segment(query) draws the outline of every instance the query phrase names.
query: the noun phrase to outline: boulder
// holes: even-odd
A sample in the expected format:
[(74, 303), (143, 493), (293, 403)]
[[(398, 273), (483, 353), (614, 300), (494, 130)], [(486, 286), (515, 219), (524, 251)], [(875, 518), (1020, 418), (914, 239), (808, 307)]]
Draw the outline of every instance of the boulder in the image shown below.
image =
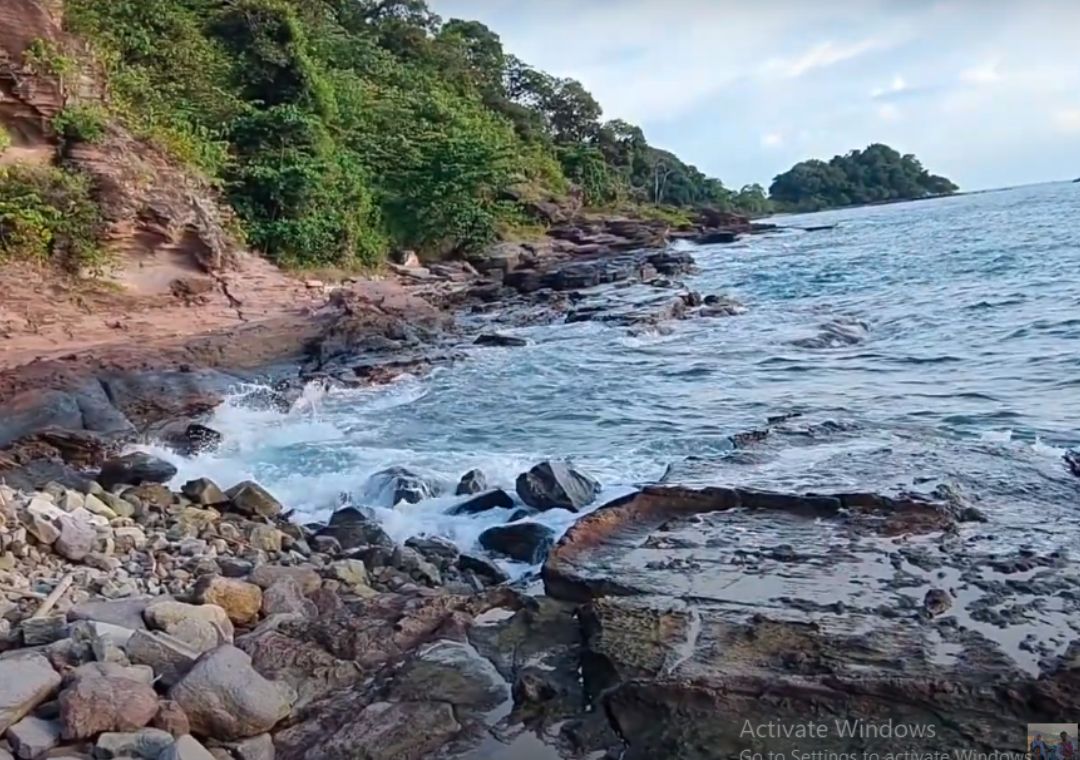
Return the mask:
[(88, 620), (106, 623), (133, 630), (146, 628), (143, 613), (150, 602), (161, 601), (161, 597), (150, 597), (146, 596), (107, 601), (88, 601), (77, 604), (67, 611), (67, 617), (69, 621)]
[(450, 508), (447, 513), (453, 515), (474, 514), (496, 508), (511, 509), (515, 505), (511, 496), (501, 489), (494, 489), (489, 491), (475, 495)]
[(253, 548), (261, 551), (273, 553), (280, 552), (282, 549), (284, 536), (282, 532), (270, 525), (255, 525), (251, 530), (248, 537), (248, 541)]
[(215, 451), (220, 445), (223, 440), (223, 435), (216, 430), (198, 423), (190, 423), (176, 422), (166, 426), (158, 432), (158, 436), (164, 444), (182, 456), (191, 457), (204, 453)]
[(473, 469), (463, 475), (458, 484), (455, 490), (455, 495), (465, 495), (478, 494), (487, 490), (487, 479), (485, 474), (480, 469)]
[(337, 560), (329, 566), (332, 577), (340, 581), (351, 589), (367, 588), (369, 584), (368, 574), (364, 562), (354, 559)]
[(474, 345), (489, 347), (522, 347), (528, 345), (527, 339), (519, 337), (500, 334), (496, 333), (490, 334), (482, 334), (475, 339)]
[(405, 546), (417, 551), (428, 561), (437, 566), (440, 570), (444, 570), (455, 563), (459, 555), (459, 551), (457, 547), (452, 541), (438, 536), (426, 537), (415, 536), (406, 540)]
[(215, 756), (190, 734), (180, 737), (158, 756), (158, 760), (216, 760)]
[(254, 517), (276, 517), (284, 511), (282, 505), (271, 494), (258, 484), (252, 481), (244, 481), (225, 491), (236, 512)]
[(457, 559), (457, 567), (460, 571), (473, 573), (481, 580), (493, 585), (509, 581), (509, 575), (492, 562), (484, 558), (462, 553)]
[(28, 716), (9, 728), (6, 733), (6, 737), (15, 755), (24, 760), (32, 760), (41, 757), (60, 744), (61, 730), (59, 722), (54, 720), (47, 720), (32, 716)]
[(258, 736), (230, 744), (229, 748), (238, 760), (275, 760), (275, 750), (273, 742), (269, 734), (262, 734)]
[(265, 616), (277, 614), (299, 614), (305, 617), (313, 617), (318, 613), (314, 603), (305, 597), (299, 585), (292, 578), (284, 578), (276, 582), (263, 592), (261, 613)]
[(328, 525), (318, 530), (315, 537), (330, 537), (337, 541), (341, 549), (346, 551), (366, 546), (381, 546), (393, 549), (395, 544), (393, 540), (378, 523), (354, 507), (345, 507), (336, 511), (332, 514)]
[(561, 508), (575, 512), (594, 501), (600, 490), (600, 484), (591, 477), (574, 469), (564, 462), (548, 461), (539, 464), (517, 478), (516, 490), (520, 498), (529, 506), (542, 510)]
[(536, 564), (543, 560), (554, 543), (554, 531), (546, 526), (532, 522), (521, 522), (489, 528), (479, 535), (479, 544), (488, 550), (528, 564)]
[(396, 701), (414, 701), (433, 700), (451, 703), (456, 709), (469, 708), (480, 710), (491, 710), (509, 699), (510, 693), (508, 685), (491, 662), (480, 655), (471, 645), (449, 640), (441, 640), (424, 649), (396, 673), (390, 688), (390, 697)]
[(309, 564), (305, 564), (294, 566), (280, 566), (265, 564), (256, 568), (247, 579), (265, 590), (282, 580), (287, 579), (294, 581), (305, 595), (312, 593), (321, 586), (322, 580), (315, 568)]
[(158, 710), (152, 722), (152, 727), (165, 731), (176, 737), (180, 737), (190, 733), (190, 724), (182, 708), (176, 703), (170, 700), (160, 700)]
[(99, 736), (94, 748), (94, 757), (103, 759), (138, 758), (145, 760), (157, 760), (175, 741), (172, 735), (165, 731), (154, 728), (144, 728), (134, 732), (109, 732)]
[(193, 605), (171, 600), (165, 600), (149, 605), (144, 611), (144, 618), (150, 628), (168, 633), (200, 652), (215, 648), (222, 643), (230, 643), (233, 639), (233, 625), (224, 609), (214, 604)]
[(201, 653), (173, 636), (157, 631), (136, 630), (126, 643), (125, 651), (131, 663), (149, 666), (157, 679), (165, 686), (171, 686), (190, 670)]
[(61, 677), (53, 668), (47, 659), (39, 654), (33, 653), (0, 660), (0, 732), (6, 731), (9, 727), (20, 720), (39, 704), (49, 698), (61, 684)]
[(225, 645), (203, 655), (183, 678), (169, 690), (169, 698), (177, 702), (188, 716), (194, 734), (226, 740), (243, 739), (267, 732), (290, 713), (292, 695), (287, 695), (285, 686), (266, 680), (253, 669), (249, 655), (230, 645)]
[(54, 551), (61, 556), (72, 561), (80, 561), (93, 551), (97, 538), (97, 533), (94, 526), (74, 516), (65, 516), (59, 520), (59, 534), (52, 546)]
[(111, 491), (116, 485), (129, 485), (136, 486), (145, 483), (166, 483), (178, 473), (176, 467), (166, 461), (142, 452), (136, 452), (108, 460), (103, 465), (96, 479), (106, 491)]
[(205, 478), (199, 478), (185, 482), (181, 488), (181, 493), (195, 504), (203, 506), (213, 506), (227, 502), (228, 498), (222, 490), (212, 480)]
[(50, 644), (65, 638), (69, 635), (69, 628), (64, 613), (54, 613), (45, 616), (28, 618), (22, 621), (19, 626), (22, 633), (23, 646), (38, 646)]
[(440, 491), (438, 485), (426, 479), (422, 476), (404, 467), (392, 467), (373, 474), (364, 486), (364, 502), (380, 506), (392, 507), (402, 502), (415, 503), (438, 495)]
[(216, 605), (224, 610), (230, 621), (238, 625), (247, 625), (257, 621), (262, 604), (262, 590), (255, 584), (218, 575), (203, 575), (196, 584), (193, 593), (195, 601), (202, 605)]
[(59, 717), (63, 737), (67, 740), (87, 739), (103, 732), (119, 732), (134, 731), (147, 725), (158, 711), (158, 698), (152, 686), (138, 679), (138, 672), (122, 675), (124, 668), (107, 673), (93, 670), (79, 671), (72, 681), (59, 695)]

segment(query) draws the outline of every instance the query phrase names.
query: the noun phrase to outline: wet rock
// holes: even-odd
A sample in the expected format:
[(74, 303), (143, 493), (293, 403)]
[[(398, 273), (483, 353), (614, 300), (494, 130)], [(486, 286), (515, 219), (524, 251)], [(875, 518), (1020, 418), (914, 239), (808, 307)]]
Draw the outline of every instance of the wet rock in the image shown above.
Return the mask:
[(226, 494), (236, 511), (247, 516), (274, 518), (281, 514), (284, 510), (280, 502), (261, 486), (253, 481), (244, 481), (227, 490)]
[(194, 599), (201, 605), (216, 605), (224, 610), (230, 621), (238, 625), (247, 625), (257, 621), (262, 604), (263, 593), (259, 586), (245, 581), (213, 575), (204, 575), (197, 582), (193, 591)]
[(364, 488), (364, 498), (366, 502), (381, 506), (392, 507), (402, 502), (413, 503), (438, 495), (439, 490), (438, 486), (420, 475), (404, 467), (392, 467), (376, 473), (369, 478)]
[(310, 594), (321, 587), (322, 580), (315, 568), (309, 564), (305, 564), (294, 566), (278, 566), (266, 564), (256, 568), (248, 578), (249, 582), (256, 584), (265, 591), (279, 581), (286, 579), (294, 581), (305, 595)]
[(200, 653), (180, 639), (161, 632), (151, 632), (143, 630), (136, 630), (125, 644), (125, 651), (131, 663), (149, 666), (153, 671), (156, 678), (165, 686), (171, 686), (190, 670)]
[(939, 589), (931, 589), (926, 592), (923, 604), (924, 608), (931, 616), (935, 616), (943, 614), (952, 606), (952, 600), (949, 594), (945, 590)]
[(93, 670), (79, 671), (72, 682), (59, 694), (59, 718), (65, 740), (87, 739), (103, 732), (122, 732), (133, 731), (148, 725), (158, 710), (158, 698), (152, 686), (140, 680), (136, 672), (126, 675), (121, 667), (114, 676)]
[(165, 461), (144, 453), (138, 452), (108, 460), (102, 467), (96, 479), (105, 490), (109, 491), (118, 485), (129, 485), (136, 486), (145, 483), (166, 483), (178, 473), (176, 467)]
[(151, 603), (144, 611), (144, 618), (150, 628), (163, 631), (179, 639), (201, 653), (233, 640), (233, 625), (224, 609), (213, 604), (195, 605), (169, 600)]
[(528, 341), (523, 338), (493, 333), (491, 334), (482, 334), (475, 339), (474, 344), (478, 346), (503, 347), (520, 347), (528, 345)]
[(452, 507), (448, 510), (447, 515), (459, 515), (474, 514), (496, 508), (511, 509), (514, 505), (514, 501), (503, 489), (495, 489), (475, 495)]
[(185, 482), (181, 488), (181, 493), (195, 504), (203, 506), (212, 506), (222, 504), (228, 501), (228, 497), (212, 480), (205, 478), (199, 478)]
[(391, 548), (395, 545), (393, 540), (376, 522), (354, 507), (345, 507), (333, 513), (327, 526), (317, 531), (316, 537), (330, 537), (336, 540), (342, 549), (346, 551), (366, 546), (380, 546)]
[(61, 684), (61, 677), (53, 668), (47, 659), (39, 654), (33, 653), (0, 660), (0, 732), (5, 731), (52, 695)]
[(139, 758), (143, 760), (156, 760), (176, 742), (172, 735), (165, 731), (154, 728), (144, 728), (134, 732), (108, 732), (99, 736), (94, 748), (94, 757), (104, 759)]
[(482, 580), (493, 585), (506, 582), (510, 576), (489, 560), (469, 554), (463, 554), (458, 557), (457, 566), (460, 571), (473, 573)]
[(525, 522), (492, 527), (480, 534), (479, 544), (488, 550), (528, 564), (534, 564), (542, 561), (554, 543), (554, 531), (540, 523)]
[(1073, 475), (1080, 477), (1080, 451), (1068, 450), (1064, 455), (1064, 460), (1067, 466)]
[(191, 735), (186, 735), (180, 737), (158, 756), (158, 760), (215, 760), (215, 756), (210, 751)]
[(455, 495), (465, 495), (478, 494), (487, 490), (487, 479), (482, 470), (477, 469), (473, 469), (463, 475), (458, 484), (455, 490)]
[(459, 552), (456, 545), (447, 539), (438, 536), (428, 537), (419, 537), (415, 536), (406, 540), (405, 546), (413, 549), (420, 553), (423, 557), (435, 565), (441, 570), (444, 570), (458, 560)]
[(251, 667), (251, 658), (237, 647), (225, 645), (202, 656), (188, 673), (169, 692), (169, 698), (177, 702), (187, 715), (195, 734), (229, 740), (243, 739), (265, 733), (289, 714), (291, 702), (283, 687), (262, 677)]
[(190, 457), (217, 450), (224, 438), (220, 432), (204, 425), (197, 423), (184, 424), (179, 423), (165, 427), (158, 435), (162, 442), (181, 456)]
[(59, 722), (52, 720), (46, 720), (32, 716), (27, 716), (7, 730), (6, 737), (15, 755), (25, 760), (30, 760), (41, 757), (60, 744), (60, 738), (61, 730)]
[(516, 490), (520, 498), (529, 506), (542, 510), (561, 508), (576, 512), (593, 501), (600, 490), (599, 483), (587, 475), (572, 468), (564, 462), (548, 461), (539, 464), (517, 478)]
[(390, 689), (391, 698), (397, 701), (422, 701), (426, 699), (447, 702), (458, 708), (471, 708), (481, 710), (490, 710), (506, 701), (509, 696), (509, 687), (492, 663), (480, 655), (471, 645), (453, 641), (443, 640), (426, 647), (396, 674)]
[(444, 702), (396, 702), (377, 702), (347, 711), (327, 705), (325, 717), (316, 711), (311, 719), (278, 733), (275, 738), (278, 760), (305, 760), (312, 757), (362, 757), (366, 760), (421, 760), (432, 756), (462, 729), (456, 719), (452, 706)]

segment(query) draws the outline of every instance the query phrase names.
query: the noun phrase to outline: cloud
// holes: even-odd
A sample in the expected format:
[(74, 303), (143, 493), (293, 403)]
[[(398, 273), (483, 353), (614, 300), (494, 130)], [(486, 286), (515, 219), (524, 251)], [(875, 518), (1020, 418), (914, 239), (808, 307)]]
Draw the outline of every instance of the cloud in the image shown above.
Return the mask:
[(999, 61), (994, 59), (963, 70), (959, 76), (960, 82), (970, 85), (987, 85), (994, 84), (1001, 81), (1002, 77), (998, 70)]
[(777, 132), (763, 134), (761, 137), (761, 145), (766, 148), (775, 148), (781, 146), (784, 141), (783, 135)]
[(1080, 107), (1061, 108), (1053, 114), (1053, 121), (1055, 126), (1059, 131), (1067, 133), (1080, 133)]
[(797, 78), (817, 69), (826, 68), (858, 57), (887, 46), (882, 40), (875, 38), (868, 38), (851, 43), (839, 45), (831, 41), (822, 42), (796, 57), (790, 58), (775, 58), (766, 63), (765, 68), (766, 74), (773, 74), (788, 78)]
[(871, 97), (875, 99), (881, 99), (902, 93), (910, 89), (903, 77), (899, 75), (895, 75), (891, 83), (888, 87), (875, 87), (871, 92)]

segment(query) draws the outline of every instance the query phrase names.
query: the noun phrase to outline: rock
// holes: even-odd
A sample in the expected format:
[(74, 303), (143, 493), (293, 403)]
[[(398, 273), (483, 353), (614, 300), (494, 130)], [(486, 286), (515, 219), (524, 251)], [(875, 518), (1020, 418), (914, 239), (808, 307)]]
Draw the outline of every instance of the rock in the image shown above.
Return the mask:
[(181, 456), (190, 457), (217, 450), (224, 438), (220, 432), (199, 423), (191, 423), (186, 425), (174, 423), (166, 426), (159, 434), (162, 442)]
[(126, 643), (125, 652), (132, 663), (149, 666), (153, 671), (157, 679), (165, 686), (171, 686), (190, 670), (200, 653), (179, 639), (161, 632), (151, 632), (143, 630), (136, 630)]
[(528, 564), (535, 564), (542, 561), (554, 543), (554, 531), (541, 524), (529, 521), (491, 527), (479, 535), (479, 544), (488, 550)]
[(407, 573), (414, 579), (422, 582), (429, 586), (438, 586), (442, 584), (441, 574), (436, 566), (426, 560), (416, 550), (409, 547), (398, 547), (392, 557), (393, 564), (398, 569)]
[(438, 750), (462, 729), (456, 719), (452, 706), (446, 702), (400, 702), (376, 702), (365, 706), (358, 713), (330, 711), (329, 720), (317, 714), (306, 722), (280, 732), (275, 736), (278, 755), (283, 760), (300, 760), (304, 758), (335, 758), (358, 757), (367, 760), (422, 760), (435, 756)]
[(463, 475), (458, 484), (455, 491), (455, 495), (463, 495), (478, 494), (487, 490), (487, 479), (485, 474), (480, 469), (473, 469)]
[(509, 581), (509, 575), (493, 563), (486, 559), (467, 554), (463, 554), (458, 557), (457, 566), (460, 571), (473, 573), (481, 579), (493, 585)]
[(161, 597), (136, 597), (126, 599), (110, 601), (89, 601), (80, 603), (68, 610), (67, 617), (69, 621), (88, 620), (101, 622), (133, 630), (146, 628), (143, 613), (149, 603), (155, 601), (161, 601)]
[(113, 538), (118, 553), (125, 554), (130, 551), (140, 551), (145, 548), (147, 542), (147, 538), (143, 529), (137, 526), (121, 526), (113, 529)]
[(365, 588), (369, 586), (368, 574), (363, 561), (353, 559), (337, 560), (330, 565), (331, 576), (352, 589)]
[(516, 490), (520, 498), (529, 506), (542, 510), (561, 508), (576, 512), (593, 501), (600, 490), (600, 484), (590, 477), (572, 468), (564, 462), (548, 461), (537, 465), (527, 472), (518, 476), (516, 483)]
[(158, 698), (152, 686), (137, 679), (137, 674), (133, 672), (131, 676), (119, 675), (124, 669), (111, 671), (114, 675), (107, 675), (99, 671), (79, 669), (74, 679), (59, 695), (59, 718), (65, 740), (87, 739), (103, 732), (121, 732), (134, 731), (147, 725), (158, 711)]
[(420, 475), (403, 467), (391, 467), (374, 474), (369, 478), (364, 488), (364, 501), (379, 506), (392, 507), (402, 502), (413, 503), (438, 495), (440, 490), (437, 485), (425, 479)]
[(345, 507), (334, 512), (331, 516), (328, 526), (318, 530), (315, 537), (329, 537), (336, 540), (342, 550), (346, 551), (366, 546), (381, 546), (393, 549), (395, 542), (376, 522), (354, 507)]
[(228, 501), (228, 497), (213, 481), (206, 478), (199, 478), (185, 482), (181, 488), (181, 493), (195, 504), (203, 506), (212, 506), (222, 504)]
[(80, 561), (93, 551), (97, 538), (97, 534), (93, 526), (72, 516), (65, 516), (59, 522), (59, 534), (53, 545), (53, 549), (64, 558), (73, 561)]
[(60, 685), (61, 677), (52, 667), (47, 659), (41, 655), (35, 653), (0, 660), (0, 732), (5, 731), (12, 725), (20, 720), (39, 704), (49, 698)]
[(943, 614), (952, 606), (952, 600), (949, 594), (945, 590), (935, 588), (928, 590), (924, 598), (924, 608), (931, 616), (935, 616)]
[(492, 334), (482, 334), (475, 339), (474, 345), (480, 346), (501, 347), (520, 347), (528, 345), (527, 339), (494, 333)]
[(145, 453), (137, 452), (105, 461), (96, 479), (106, 491), (111, 491), (116, 485), (131, 485), (136, 486), (146, 483), (166, 483), (178, 473), (176, 467), (165, 461)]
[(300, 588), (303, 594), (310, 594), (320, 588), (322, 580), (315, 568), (309, 564), (305, 564), (294, 566), (280, 566), (265, 564), (256, 568), (250, 575), (248, 580), (265, 590), (283, 579), (289, 579), (295, 582)]
[(262, 615), (267, 616), (278, 614), (299, 614), (305, 617), (314, 617), (318, 612), (315, 603), (305, 597), (299, 585), (292, 578), (284, 578), (276, 582), (263, 592), (262, 599)]
[(194, 599), (200, 604), (216, 605), (224, 610), (230, 620), (237, 625), (247, 625), (257, 620), (262, 604), (262, 590), (256, 584), (217, 575), (204, 575), (199, 579), (193, 591)]
[(252, 668), (250, 656), (230, 645), (225, 645), (203, 655), (183, 678), (169, 690), (169, 697), (180, 705), (188, 717), (195, 734), (227, 740), (243, 739), (267, 732), (290, 713), (291, 698), (287, 698), (282, 686), (265, 679)]
[(223, 576), (231, 578), (243, 578), (251, 574), (255, 567), (254, 562), (234, 557), (225, 556), (217, 559), (218, 568)]
[(405, 546), (413, 549), (420, 553), (423, 557), (443, 571), (457, 561), (459, 553), (457, 546), (447, 539), (438, 536), (428, 537), (418, 537), (414, 536), (406, 540)]
[(180, 737), (169, 747), (158, 756), (158, 760), (216, 760), (214, 755), (196, 739), (190, 735)]
[(150, 628), (163, 631), (174, 636), (200, 652), (206, 651), (215, 647), (222, 643), (231, 643), (233, 639), (233, 625), (224, 609), (214, 604), (192, 605), (171, 600), (152, 603), (144, 611), (144, 618)]
[(249, 542), (253, 548), (267, 552), (282, 552), (283, 536), (282, 532), (270, 525), (256, 525), (251, 530), (249, 534)]
[(136, 514), (142, 515), (146, 508), (154, 508), (160, 511), (168, 511), (174, 503), (174, 494), (167, 486), (153, 483), (145, 483), (124, 490), (123, 497), (134, 505)]
[(1080, 451), (1068, 450), (1064, 455), (1064, 459), (1067, 466), (1073, 475), (1080, 477)]
[(22, 621), (20, 625), (24, 646), (37, 646), (50, 644), (67, 637), (69, 632), (65, 613), (56, 613), (37, 618), (31, 617)]
[(15, 755), (25, 760), (33, 760), (42, 756), (52, 749), (59, 745), (61, 729), (59, 722), (52, 720), (46, 720), (32, 716), (27, 716), (7, 730), (6, 737)]
[(158, 707), (158, 711), (152, 721), (152, 727), (165, 731), (176, 737), (180, 737), (190, 733), (190, 725), (186, 715), (183, 710), (176, 702), (169, 700), (161, 700)]
[(509, 687), (492, 663), (480, 655), (471, 645), (443, 639), (426, 648), (402, 667), (395, 676), (390, 689), (391, 698), (398, 701), (422, 701), (426, 699), (447, 702), (458, 708), (471, 708), (479, 710), (491, 710), (509, 699)]
[(276, 517), (284, 511), (283, 507), (271, 494), (258, 484), (252, 481), (244, 481), (227, 490), (226, 494), (237, 512), (254, 517)]
[(94, 750), (94, 757), (103, 759), (138, 758), (145, 760), (156, 760), (176, 742), (172, 735), (165, 731), (154, 728), (144, 728), (135, 732), (107, 732), (98, 737)]
[(504, 491), (500, 489), (494, 489), (471, 497), (449, 509), (446, 514), (455, 515), (474, 514), (496, 508), (511, 509), (514, 505), (513, 499)]
[(273, 742), (269, 734), (262, 734), (240, 742), (233, 743), (229, 746), (237, 760), (275, 760), (275, 750)]

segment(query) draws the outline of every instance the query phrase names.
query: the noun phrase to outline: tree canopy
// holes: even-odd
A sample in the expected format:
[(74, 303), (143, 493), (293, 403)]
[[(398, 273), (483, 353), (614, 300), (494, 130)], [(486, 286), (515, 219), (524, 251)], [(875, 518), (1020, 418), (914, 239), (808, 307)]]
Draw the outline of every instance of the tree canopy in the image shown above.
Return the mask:
[(595, 207), (629, 203), (685, 207), (699, 204), (759, 212), (768, 206), (762, 190), (756, 185), (734, 193), (674, 155), (649, 145), (641, 128), (620, 120), (603, 121), (601, 106), (579, 81), (547, 75), (506, 52), (498, 35), (479, 21), (440, 18), (419, 0), (113, 0), (66, 0), (66, 24), (89, 40), (109, 78), (109, 113), (217, 181), (234, 207), (250, 242), (283, 263), (346, 265), (377, 261), (387, 249), (402, 245), (441, 255), (483, 247), (502, 229), (526, 219), (505, 190), (522, 185), (558, 196), (578, 184), (586, 203)]
[(827, 162), (815, 159), (800, 162), (773, 180), (769, 192), (772, 201), (782, 208), (805, 211), (894, 200), (906, 200), (953, 193), (959, 188), (948, 179), (928, 172), (913, 154), (902, 155), (888, 145), (872, 144), (864, 150), (854, 150), (844, 155), (837, 155)]

